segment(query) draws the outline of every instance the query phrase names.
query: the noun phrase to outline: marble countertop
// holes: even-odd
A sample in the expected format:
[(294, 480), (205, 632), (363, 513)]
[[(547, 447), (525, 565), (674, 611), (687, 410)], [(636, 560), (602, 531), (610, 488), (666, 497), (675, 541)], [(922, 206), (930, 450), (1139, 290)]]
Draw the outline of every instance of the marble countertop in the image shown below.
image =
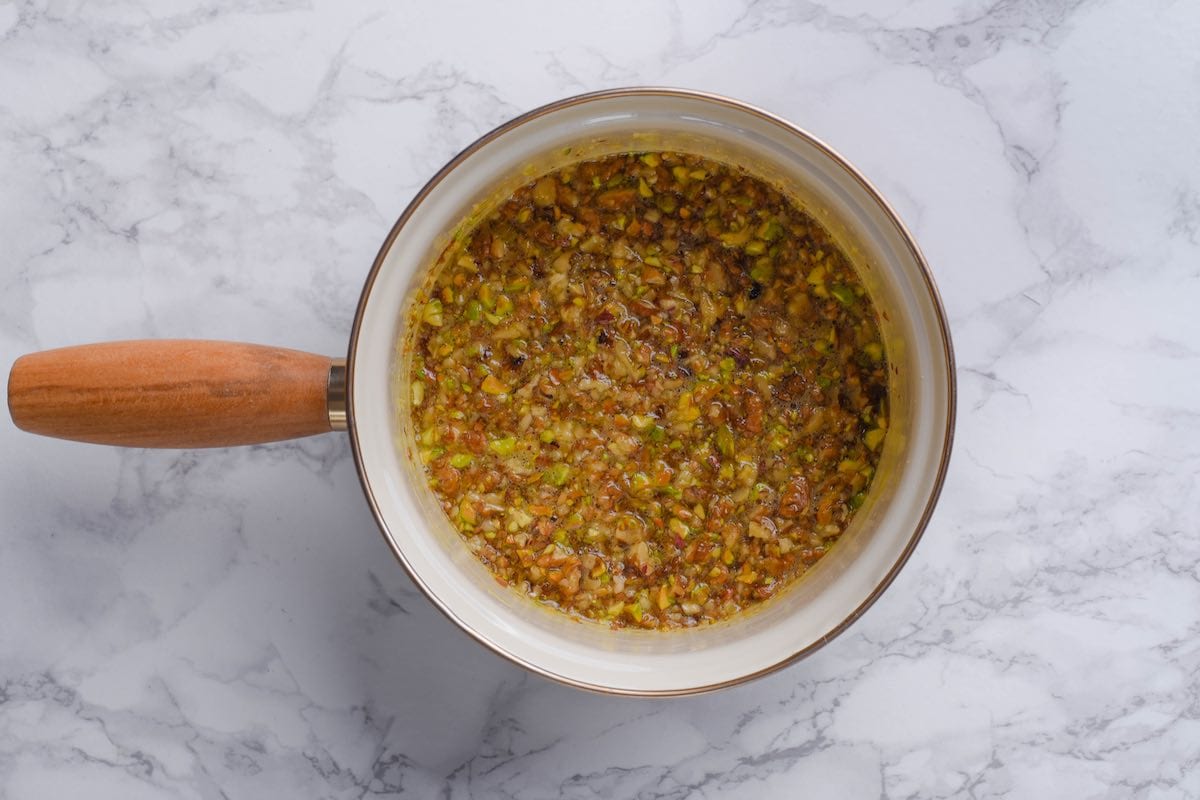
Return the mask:
[(195, 337), (252, 341), (343, 354), (361, 282), (386, 231), (421, 184), (464, 144), (516, 114), (557, 97), (616, 85), (669, 84), (728, 93), (782, 114), (835, 145), (873, 179), (913, 229), (934, 268), (952, 323), (959, 364), (960, 413), (954, 458), (940, 507), (912, 560), (880, 602), (843, 637), (782, 673), (715, 695), (655, 702), (588, 695), (529, 675), (476, 645), (434, 610), (395, 563), (364, 504), (344, 435), (215, 452), (122, 450), (36, 438), (0, 422), (0, 795), (7, 797), (215, 798), (396, 796), (462, 798), (1194, 797), (1200, 794), (1200, 42), (1200, 7), (1188, 2), (971, 1), (608, 3), (594, 13), (572, 4), (185, 0), (83, 4), (39, 1), (0, 4), (0, 363), (37, 349), (109, 339)]

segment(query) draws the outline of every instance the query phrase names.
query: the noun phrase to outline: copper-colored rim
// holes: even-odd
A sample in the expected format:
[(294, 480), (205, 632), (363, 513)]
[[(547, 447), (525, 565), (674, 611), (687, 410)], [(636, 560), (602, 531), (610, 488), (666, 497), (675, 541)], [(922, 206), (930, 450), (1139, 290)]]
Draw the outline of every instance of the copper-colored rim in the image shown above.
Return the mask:
[[(884, 197), (850, 162), (821, 140), (783, 118), (749, 104), (712, 93), (665, 87), (631, 87), (587, 93), (567, 98), (536, 108), (488, 132), (461, 151), (424, 185), (398, 219), (381, 246), (365, 282), (355, 314), (347, 358), (347, 405), (351, 447), (358, 475), (371, 510), (391, 550), (420, 591), (452, 622), (489, 650), (507, 660), (544, 677), (580, 689), (610, 695), (665, 697), (701, 694), (745, 683), (776, 672), (801, 660), (842, 634), (877, 601), (907, 562), (928, 525), (943, 487), (951, 455), (956, 419), (957, 399), (955, 360), (943, 303), (927, 262), (913, 236)], [(746, 112), (782, 128), (812, 144), (848, 173), (884, 211), (903, 239), (918, 266), (933, 303), (946, 360), (947, 378), (947, 411), (944, 441), (935, 481), (917, 525), (903, 551), (881, 581), (854, 611), (817, 641), (768, 667), (715, 684), (662, 690), (638, 690), (592, 684), (563, 676), (500, 648), (454, 614), (427, 586), (400, 551), (381, 513), (363, 463), (354, 416), (355, 356), (367, 301), (388, 252), (412, 214), (445, 177), (479, 149), (529, 121), (569, 107), (601, 99), (660, 96), (702, 100)]]

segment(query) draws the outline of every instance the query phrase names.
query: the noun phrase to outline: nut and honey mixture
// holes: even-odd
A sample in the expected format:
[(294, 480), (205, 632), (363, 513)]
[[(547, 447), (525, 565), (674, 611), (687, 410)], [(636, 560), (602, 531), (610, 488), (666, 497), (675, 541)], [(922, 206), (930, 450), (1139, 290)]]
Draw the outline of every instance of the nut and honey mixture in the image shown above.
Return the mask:
[(769, 598), (822, 557), (864, 501), (887, 428), (887, 369), (874, 309), (851, 264), (822, 227), (774, 188), (736, 168), (689, 154), (651, 152), (617, 155), (571, 165), (525, 185), (448, 248), (412, 314), (411, 418), (428, 481), (453, 525), (500, 582), (572, 614), (622, 627), (679, 628), (720, 620)]

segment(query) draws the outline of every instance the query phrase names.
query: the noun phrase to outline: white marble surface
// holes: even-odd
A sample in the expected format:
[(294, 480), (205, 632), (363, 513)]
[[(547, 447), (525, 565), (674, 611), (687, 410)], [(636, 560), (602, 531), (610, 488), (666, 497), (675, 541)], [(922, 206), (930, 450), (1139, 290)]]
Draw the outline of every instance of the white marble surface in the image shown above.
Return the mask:
[(0, 797), (498, 797), (531, 798), (1007, 797), (1176, 798), (1200, 796), (1200, 11), (1194, 2), (955, 2), (936, 0), (769, 3), (523, 3), (170, 0), (152, 3), (0, 2), (0, 362), (40, 348), (123, 337), (205, 337), (259, 341), (332, 354), (343, 353), (360, 283), (385, 232), (421, 183), (469, 140), (517, 113), (560, 96), (608, 86), (655, 83), (716, 90), (766, 106), (828, 139), (874, 179), (917, 233), (943, 290), (958, 347), (961, 406), (955, 458), (939, 511), (911, 562), (884, 598), (844, 637), (783, 673), (720, 694), (665, 702), (593, 697), (532, 677), (481, 649), (432, 609), (394, 562), (365, 508), (344, 436), (227, 451), (123, 451), (34, 438), (0, 422)]

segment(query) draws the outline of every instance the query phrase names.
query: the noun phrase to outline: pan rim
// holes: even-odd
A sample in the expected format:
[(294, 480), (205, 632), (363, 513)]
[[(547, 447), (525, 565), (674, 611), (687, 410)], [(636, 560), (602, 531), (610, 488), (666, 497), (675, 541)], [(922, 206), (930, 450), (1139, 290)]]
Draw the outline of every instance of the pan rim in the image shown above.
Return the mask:
[[(572, 687), (601, 694), (643, 697), (666, 697), (702, 694), (746, 683), (784, 669), (820, 649), (858, 621), (885, 592), (908, 561), (927, 528), (943, 489), (953, 448), (957, 408), (955, 358), (943, 301), (927, 262), (910, 231), (876, 187), (843, 156), (819, 138), (778, 115), (727, 96), (695, 90), (655, 86), (611, 89), (572, 96), (538, 107), (491, 130), (464, 148), (432, 177), (414, 197), (386, 236), (367, 276), (356, 309), (347, 355), (347, 424), (357, 474), (375, 520), (390, 549), (414, 583), (442, 614), (491, 652), (534, 673)], [(864, 600), (824, 636), (768, 666), (726, 680), (703, 685), (663, 689), (641, 689), (603, 685), (563, 675), (500, 647), (459, 617), (432, 592), (398, 547), (380, 508), (364, 461), (355, 418), (355, 354), (362, 336), (362, 320), (376, 280), (395, 241), (420, 205), (450, 173), (478, 150), (532, 120), (581, 104), (630, 97), (666, 97), (706, 101), (747, 113), (776, 126), (814, 146), (853, 179), (879, 207), (902, 240), (918, 268), (932, 304), (946, 372), (946, 414), (941, 451), (933, 483), (917, 523), (898, 557)]]

